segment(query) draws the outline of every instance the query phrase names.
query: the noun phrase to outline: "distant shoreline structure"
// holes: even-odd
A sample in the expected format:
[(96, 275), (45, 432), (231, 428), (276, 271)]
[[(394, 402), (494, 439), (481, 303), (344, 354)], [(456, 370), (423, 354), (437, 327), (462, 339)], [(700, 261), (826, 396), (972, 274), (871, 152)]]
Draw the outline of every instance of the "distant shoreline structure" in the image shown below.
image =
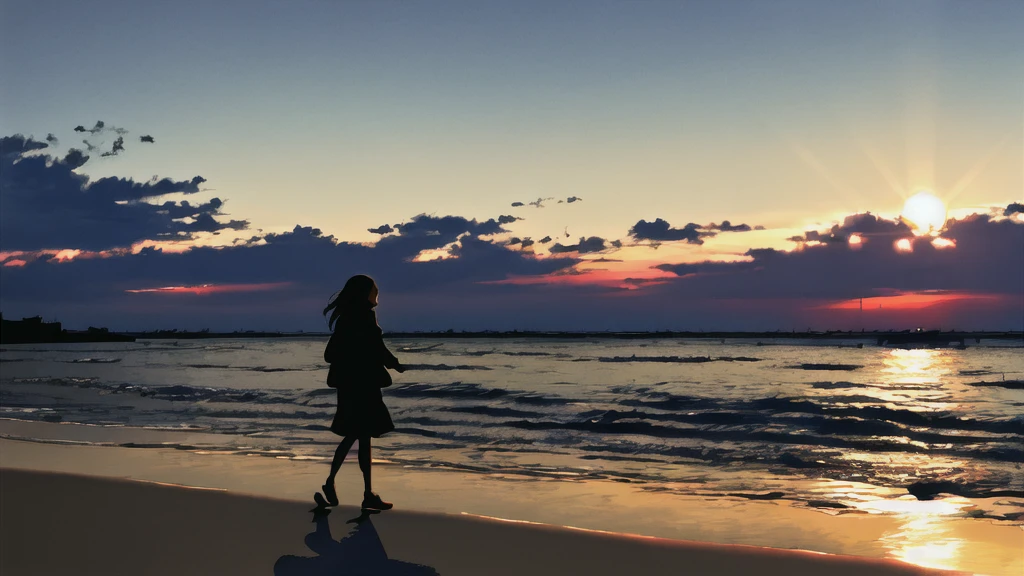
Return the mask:
[[(386, 338), (452, 339), (630, 339), (647, 340), (673, 338), (680, 339), (726, 340), (731, 339), (756, 340), (841, 340), (874, 341), (880, 346), (930, 345), (940, 347), (955, 345), (962, 346), (982, 340), (1020, 340), (1024, 345), (1024, 331), (942, 331), (938, 330), (808, 331), (566, 331), (457, 331), (449, 329), (442, 331), (396, 331), (383, 333)], [(330, 336), (329, 332), (241, 331), (226, 332), (167, 330), (112, 332), (105, 328), (90, 328), (85, 331), (62, 330), (60, 322), (42, 323), (40, 316), (17, 321), (3, 320), (0, 341), (4, 344), (82, 342), (133, 342), (139, 339), (214, 339), (237, 338), (299, 338), (322, 339)]]

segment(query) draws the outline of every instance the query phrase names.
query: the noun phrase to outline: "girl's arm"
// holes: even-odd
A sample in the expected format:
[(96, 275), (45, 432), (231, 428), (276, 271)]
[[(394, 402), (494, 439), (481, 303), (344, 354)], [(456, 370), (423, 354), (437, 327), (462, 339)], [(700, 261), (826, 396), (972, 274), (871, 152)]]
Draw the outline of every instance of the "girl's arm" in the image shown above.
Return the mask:
[(400, 372), (404, 372), (404, 369), (401, 365), (400, 361), (389, 350), (383, 340), (382, 334), (382, 330), (377, 323), (375, 315), (374, 316), (375, 336), (374, 340), (375, 354), (386, 368), (394, 369)]
[(340, 353), (340, 339), (335, 331), (330, 338), (324, 352), (324, 360), (329, 364), (331, 364), (339, 361)]

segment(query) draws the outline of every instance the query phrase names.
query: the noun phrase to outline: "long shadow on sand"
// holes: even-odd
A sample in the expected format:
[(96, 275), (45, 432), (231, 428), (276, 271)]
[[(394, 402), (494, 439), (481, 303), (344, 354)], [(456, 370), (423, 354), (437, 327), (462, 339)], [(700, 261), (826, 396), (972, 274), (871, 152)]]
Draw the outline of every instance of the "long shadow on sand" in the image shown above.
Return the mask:
[(438, 572), (433, 567), (389, 559), (370, 517), (378, 511), (363, 510), (359, 517), (346, 521), (357, 525), (350, 534), (339, 541), (333, 539), (328, 520), (329, 510), (317, 509), (314, 513), (315, 530), (306, 536), (305, 543), (318, 556), (306, 557), (286, 555), (278, 559), (274, 566), (275, 576), (437, 576)]

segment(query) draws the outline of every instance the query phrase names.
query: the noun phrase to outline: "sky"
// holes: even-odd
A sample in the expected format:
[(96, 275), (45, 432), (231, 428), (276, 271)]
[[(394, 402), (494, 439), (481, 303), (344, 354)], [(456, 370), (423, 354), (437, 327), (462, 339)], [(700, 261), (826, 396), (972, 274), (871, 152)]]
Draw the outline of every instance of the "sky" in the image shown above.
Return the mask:
[[(74, 327), (296, 330), (325, 330), (320, 310), (351, 274), (370, 273), (381, 286), (380, 316), (384, 329), (754, 330), (954, 328), (1022, 329), (1024, 322), (1024, 126), (1024, 3), (1010, 1), (780, 2), (410, 2), (370, 1), (68, 2), (0, 0), (0, 169), (0, 306), (5, 318), (40, 315)], [(949, 219), (927, 234), (911, 225), (903, 203), (924, 189), (944, 202)]]

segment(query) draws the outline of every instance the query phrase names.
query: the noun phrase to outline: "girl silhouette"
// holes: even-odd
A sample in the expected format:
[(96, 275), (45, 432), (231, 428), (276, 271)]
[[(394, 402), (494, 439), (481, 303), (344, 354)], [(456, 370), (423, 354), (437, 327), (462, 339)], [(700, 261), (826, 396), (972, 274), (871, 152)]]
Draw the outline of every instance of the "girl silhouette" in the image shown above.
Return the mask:
[(324, 353), (324, 360), (330, 364), (327, 385), (337, 389), (338, 407), (330, 430), (343, 438), (335, 453), (327, 480), (322, 489), (327, 500), (332, 506), (339, 503), (334, 484), (335, 478), (347, 454), (355, 442), (359, 440), (358, 459), (364, 482), (364, 497), (361, 506), (366, 509), (385, 510), (392, 508), (392, 504), (384, 501), (372, 491), (371, 474), (371, 438), (377, 438), (395, 428), (382, 397), (381, 389), (392, 384), (388, 367), (401, 373), (405, 370), (396, 357), (390, 353), (383, 341), (381, 328), (377, 324), (374, 308), (378, 303), (378, 289), (372, 278), (359, 274), (349, 279), (342, 290), (331, 300), (323, 312), (325, 316), (330, 313), (328, 324), (334, 330)]

